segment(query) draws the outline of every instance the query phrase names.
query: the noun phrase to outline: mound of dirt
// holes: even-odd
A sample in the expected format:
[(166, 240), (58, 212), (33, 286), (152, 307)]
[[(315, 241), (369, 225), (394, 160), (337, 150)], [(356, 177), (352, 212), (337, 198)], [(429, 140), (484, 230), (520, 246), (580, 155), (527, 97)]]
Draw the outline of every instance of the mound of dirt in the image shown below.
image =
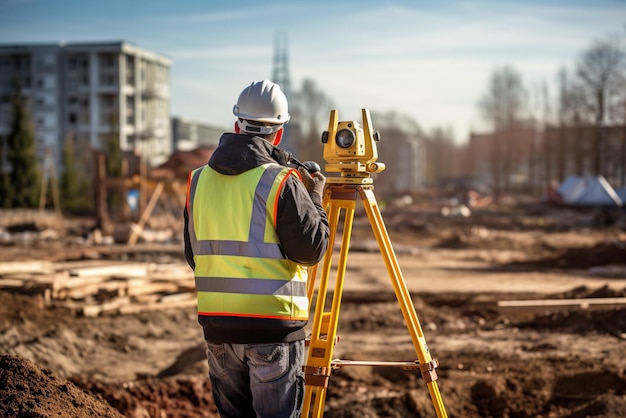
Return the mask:
[(535, 267), (546, 268), (575, 269), (587, 269), (599, 266), (626, 265), (626, 241), (615, 241), (604, 242), (598, 243), (592, 246), (577, 248), (568, 248), (551, 257), (547, 257), (540, 259), (514, 263), (531, 265)]
[(121, 385), (94, 381), (84, 378), (77, 378), (73, 381), (81, 387), (97, 394), (127, 417), (207, 418), (220, 418), (211, 394), (211, 387), (208, 378), (201, 376), (181, 376), (176, 378), (156, 379), (152, 378), (128, 383)]
[(60, 417), (91, 418), (95, 417), (110, 418), (123, 418), (119, 411), (114, 408), (100, 396), (84, 390), (70, 382), (57, 376), (51, 371), (41, 369), (35, 364), (18, 356), (4, 355), (0, 358), (0, 386), (4, 389), (0, 390), (0, 417), (30, 417), (37, 418)]
[(64, 379), (26, 359), (13, 355), (5, 355), (0, 358), (0, 406), (0, 417), (48, 418), (57, 417), (88, 418), (137, 418), (156, 417), (179, 418), (218, 418), (219, 416), (211, 395), (211, 387), (207, 378), (200, 376), (187, 376), (165, 379), (149, 379), (121, 384), (97, 382), (84, 377), (76, 377), (72, 379)]

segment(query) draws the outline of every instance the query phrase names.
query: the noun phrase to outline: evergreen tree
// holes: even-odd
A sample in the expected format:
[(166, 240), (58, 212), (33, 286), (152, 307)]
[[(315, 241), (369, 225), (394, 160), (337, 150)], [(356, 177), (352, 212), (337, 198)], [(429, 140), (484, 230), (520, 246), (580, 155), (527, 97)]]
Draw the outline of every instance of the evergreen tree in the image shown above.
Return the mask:
[[(123, 157), (119, 139), (118, 118), (117, 114), (110, 115), (111, 132), (103, 138), (106, 157), (106, 170), (108, 179), (122, 179), (123, 171)], [(109, 210), (117, 214), (125, 203), (125, 198), (121, 188), (109, 188), (107, 196)]]
[(84, 175), (86, 167), (81, 167), (80, 161), (76, 157), (76, 149), (75, 142), (70, 135), (64, 142), (62, 153), (62, 158), (64, 170), (61, 175), (60, 183), (61, 205), (64, 210), (75, 211), (84, 210), (89, 208), (90, 204), (88, 193), (88, 178)]
[(6, 141), (5, 137), (0, 137), (0, 208), (9, 208), (12, 201), (12, 189), (10, 186), (9, 176), (5, 159)]
[(12, 190), (9, 206), (14, 208), (23, 207), (37, 208), (38, 203), (40, 184), (40, 177), (35, 150), (35, 137), (31, 119), (24, 100), (21, 94), (21, 90), (18, 84), (13, 101), (13, 107), (11, 129), (7, 137), (7, 159), (9, 166), (9, 182)]

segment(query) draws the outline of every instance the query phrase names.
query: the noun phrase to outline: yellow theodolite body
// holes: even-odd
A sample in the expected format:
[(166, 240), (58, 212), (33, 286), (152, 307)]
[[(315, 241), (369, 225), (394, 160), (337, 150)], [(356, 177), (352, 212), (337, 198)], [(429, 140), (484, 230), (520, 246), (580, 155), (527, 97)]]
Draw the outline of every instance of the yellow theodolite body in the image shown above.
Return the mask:
[(324, 146), (323, 158), (327, 163), (325, 167), (325, 172), (339, 172), (344, 177), (355, 177), (359, 178), (368, 177), (370, 173), (382, 172), (386, 166), (378, 161), (378, 152), (375, 142), (380, 141), (379, 131), (372, 131), (371, 117), (368, 109), (362, 109), (363, 128), (357, 121), (338, 121), (338, 110), (333, 109), (330, 114), (328, 130), (323, 132), (322, 139)]

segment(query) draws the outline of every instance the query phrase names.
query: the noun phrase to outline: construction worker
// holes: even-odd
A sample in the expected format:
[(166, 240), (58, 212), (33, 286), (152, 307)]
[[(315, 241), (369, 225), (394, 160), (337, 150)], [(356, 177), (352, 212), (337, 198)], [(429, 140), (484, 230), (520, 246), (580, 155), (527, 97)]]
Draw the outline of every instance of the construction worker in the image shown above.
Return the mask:
[(283, 126), (290, 119), (286, 97), (277, 84), (264, 80), (251, 84), (242, 91), (233, 110), (236, 117), (235, 132), (223, 134), (207, 165), (192, 171), (189, 176), (184, 235), (186, 258), (195, 275), (198, 305), (198, 320), (203, 329), (206, 342), (212, 392), (221, 417), (300, 417), (304, 393), (305, 326), (308, 320), (307, 275), (306, 267), (318, 263), (328, 247), (330, 230), (322, 199), (325, 177), (319, 172), (312, 174), (302, 168), (288, 168), (292, 155), (276, 147), (282, 139)]

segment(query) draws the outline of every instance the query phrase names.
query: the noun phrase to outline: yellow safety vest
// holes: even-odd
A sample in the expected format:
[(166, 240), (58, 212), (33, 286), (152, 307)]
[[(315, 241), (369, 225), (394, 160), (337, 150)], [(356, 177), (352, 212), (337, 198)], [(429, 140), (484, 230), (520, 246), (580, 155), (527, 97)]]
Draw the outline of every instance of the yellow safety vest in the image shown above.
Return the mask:
[(195, 279), (199, 315), (216, 316), (231, 316), (296, 320), (308, 320), (307, 273), (306, 268), (286, 258), (281, 249), (276, 229), (276, 219), (279, 192), (289, 175), (297, 175), (296, 170), (275, 164), (266, 164), (238, 175), (223, 175), (206, 165), (193, 171), (189, 174), (188, 193), (189, 234), (195, 262)]

